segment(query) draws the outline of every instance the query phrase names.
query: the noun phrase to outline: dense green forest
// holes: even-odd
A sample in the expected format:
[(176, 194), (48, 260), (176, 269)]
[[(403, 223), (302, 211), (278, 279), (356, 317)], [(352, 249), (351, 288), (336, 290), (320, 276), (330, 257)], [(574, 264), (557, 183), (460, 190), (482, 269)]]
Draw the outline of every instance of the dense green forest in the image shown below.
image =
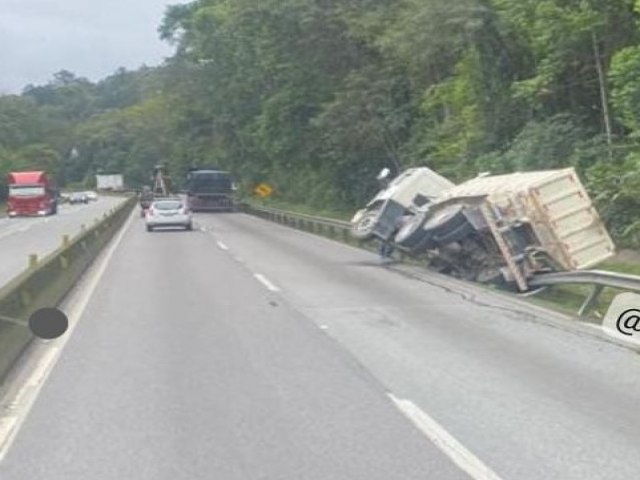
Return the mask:
[(398, 169), (425, 164), (457, 182), (483, 171), (499, 172), (576, 166), (620, 244), (640, 245), (640, 0), (259, 0), (201, 0), (169, 8), (159, 28), (160, 37), (175, 46), (175, 54), (161, 67), (119, 72), (95, 84), (62, 70), (48, 85), (26, 87), (21, 95), (0, 96), (0, 174), (12, 169), (46, 167), (65, 184), (89, 184), (96, 172), (123, 172), (132, 187), (147, 182), (151, 167), (159, 161), (170, 166), (173, 177), (180, 178), (190, 165), (213, 165), (232, 170), (246, 188), (262, 180), (274, 185), (280, 198), (297, 204), (345, 209), (361, 204), (375, 191), (374, 176), (383, 165)]

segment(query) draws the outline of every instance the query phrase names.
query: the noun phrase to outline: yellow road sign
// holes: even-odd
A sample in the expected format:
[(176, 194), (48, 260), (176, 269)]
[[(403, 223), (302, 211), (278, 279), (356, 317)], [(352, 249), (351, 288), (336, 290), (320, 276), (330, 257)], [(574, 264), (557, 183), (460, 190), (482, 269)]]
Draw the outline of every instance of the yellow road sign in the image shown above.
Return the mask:
[(269, 196), (273, 193), (273, 188), (269, 185), (265, 183), (261, 183), (255, 187), (254, 192), (255, 193), (260, 196), (260, 197), (265, 198)]

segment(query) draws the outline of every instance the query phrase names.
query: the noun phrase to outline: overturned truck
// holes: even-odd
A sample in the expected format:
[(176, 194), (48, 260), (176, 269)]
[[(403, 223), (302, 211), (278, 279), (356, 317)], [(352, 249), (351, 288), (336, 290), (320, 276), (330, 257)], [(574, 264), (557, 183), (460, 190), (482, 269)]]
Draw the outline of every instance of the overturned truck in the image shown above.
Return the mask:
[[(352, 221), (354, 236), (361, 239), (375, 237), (392, 242), (399, 248), (412, 255), (428, 255), (439, 270), (465, 279), (488, 283), (508, 283), (523, 291), (528, 289), (528, 280), (534, 275), (547, 272), (578, 270), (588, 268), (614, 255), (615, 247), (590, 198), (573, 168), (497, 175), (482, 175), (461, 184), (447, 186), (440, 176), (423, 167), (420, 174), (433, 180), (425, 191), (425, 183), (416, 189), (415, 182), (399, 181), (402, 175), (390, 182), (366, 208), (358, 212)], [(384, 195), (392, 187), (394, 192)]]

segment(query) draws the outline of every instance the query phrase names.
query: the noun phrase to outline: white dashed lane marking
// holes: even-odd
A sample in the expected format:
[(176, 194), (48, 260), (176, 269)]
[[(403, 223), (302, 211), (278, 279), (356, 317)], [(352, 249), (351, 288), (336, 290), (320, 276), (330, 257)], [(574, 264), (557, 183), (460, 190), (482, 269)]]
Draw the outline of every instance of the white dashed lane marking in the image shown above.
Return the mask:
[(258, 273), (254, 273), (254, 277), (261, 283), (269, 290), (273, 292), (278, 292), (281, 290), (271, 282), (268, 278), (263, 275)]
[(453, 461), (456, 465), (470, 476), (473, 480), (502, 480), (499, 476), (449, 433), (431, 417), (410, 400), (397, 398), (389, 392), (388, 396), (396, 407), (439, 449)]

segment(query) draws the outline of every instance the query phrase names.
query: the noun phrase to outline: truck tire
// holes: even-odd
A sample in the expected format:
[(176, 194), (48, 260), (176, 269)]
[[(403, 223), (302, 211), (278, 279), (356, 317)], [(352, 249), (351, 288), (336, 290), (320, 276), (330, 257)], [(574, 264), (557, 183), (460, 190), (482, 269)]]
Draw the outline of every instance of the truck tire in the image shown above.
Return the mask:
[(375, 227), (377, 218), (380, 212), (378, 209), (365, 212), (363, 216), (359, 220), (359, 221), (352, 225), (351, 232), (352, 237), (362, 241), (368, 240), (373, 238), (373, 231)]
[(473, 227), (469, 222), (465, 221), (465, 223), (463, 223), (441, 235), (433, 235), (433, 240), (436, 244), (445, 245), (453, 242), (457, 242), (465, 238), (476, 230)]
[(395, 236), (394, 241), (399, 247), (411, 251), (415, 251), (422, 242), (424, 238), (428, 233), (422, 228), (427, 221), (428, 215), (426, 212), (422, 212), (415, 215), (405, 222)]
[(427, 220), (423, 227), (423, 229), (434, 239), (448, 239), (450, 234), (451, 235), (466, 224), (469, 224), (463, 212), (465, 206), (461, 205), (450, 205), (435, 213)]

